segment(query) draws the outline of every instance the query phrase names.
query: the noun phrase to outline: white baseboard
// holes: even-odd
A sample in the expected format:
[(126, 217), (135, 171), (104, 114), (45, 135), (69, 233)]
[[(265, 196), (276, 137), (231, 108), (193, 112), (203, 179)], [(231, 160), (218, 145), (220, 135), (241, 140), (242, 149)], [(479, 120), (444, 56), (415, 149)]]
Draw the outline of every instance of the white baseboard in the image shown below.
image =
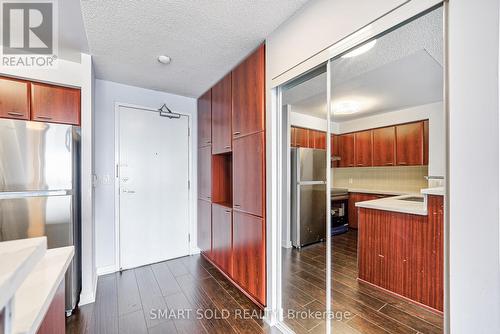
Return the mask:
[(287, 241), (283, 240), (282, 241), (282, 247), (285, 248), (292, 248), (292, 244), (290, 240)]
[(117, 272), (118, 271), (115, 265), (111, 265), (97, 268), (97, 276), (100, 276)]
[(88, 304), (94, 303), (96, 298), (97, 280), (97, 276), (94, 280), (93, 286), (93, 290), (90, 292), (85, 294), (81, 293), (80, 296), (79, 304), (77, 305), (82, 306)]
[(191, 253), (191, 255), (200, 254), (201, 252), (201, 250), (197, 247), (193, 249)]

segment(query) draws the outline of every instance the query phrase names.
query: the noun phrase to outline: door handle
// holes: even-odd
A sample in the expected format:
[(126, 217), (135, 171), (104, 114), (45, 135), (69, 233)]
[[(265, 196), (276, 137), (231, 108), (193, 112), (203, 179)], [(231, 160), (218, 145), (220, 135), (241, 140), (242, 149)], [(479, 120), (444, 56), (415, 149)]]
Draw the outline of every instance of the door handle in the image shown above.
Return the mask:
[(36, 115), (36, 118), (41, 119), (51, 120), (53, 118), (49, 116), (38, 115), (37, 117)]
[(7, 114), (11, 116), (20, 117), (24, 116), (24, 114), (17, 112), (8, 112)]
[(238, 135), (242, 133), (238, 131), (237, 131), (232, 133), (234, 134), (232, 135)]

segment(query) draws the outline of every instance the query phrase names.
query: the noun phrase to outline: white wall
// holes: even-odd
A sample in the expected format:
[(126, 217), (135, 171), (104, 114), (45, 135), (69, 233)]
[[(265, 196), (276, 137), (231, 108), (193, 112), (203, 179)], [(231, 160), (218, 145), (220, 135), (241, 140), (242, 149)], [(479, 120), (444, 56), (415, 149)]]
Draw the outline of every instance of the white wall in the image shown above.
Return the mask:
[(472, 1), (464, 0), (450, 0), (449, 5), (449, 178), (450, 241), (450, 290), (451, 332), (455, 334), (478, 333), (500, 333), (500, 283), (499, 146), (499, 0)]
[(77, 87), (81, 89), (81, 127), (82, 131), (81, 162), (82, 181), (81, 179), (82, 211), (82, 289), (80, 299), (80, 304), (93, 302), (95, 298), (96, 276), (94, 242), (93, 199), (92, 179), (93, 167), (93, 157), (92, 152), (93, 142), (92, 131), (94, 94), (93, 93), (93, 79), (92, 60), (90, 55), (85, 54), (81, 54), (79, 62), (75, 62), (59, 59), (57, 67), (52, 69), (20, 68), (13, 68), (0, 66), (0, 74), (10, 76), (59, 85)]
[(436, 176), (445, 176), (445, 167), (446, 155), (445, 153), (446, 145), (444, 117), (444, 108), (443, 103), (439, 102), (385, 113), (348, 121), (338, 123), (339, 129), (339, 133), (345, 133), (380, 127), (397, 124), (416, 121), (425, 119), (429, 119), (429, 175)]
[[(172, 94), (135, 87), (102, 80), (96, 80), (95, 98), (95, 172), (97, 180), (95, 190), (95, 214), (96, 236), (96, 261), (98, 274), (108, 273), (116, 270), (115, 255), (115, 228), (114, 224), (115, 206), (114, 198), (115, 192), (115, 164), (114, 160), (115, 152), (114, 143), (115, 121), (115, 102), (132, 104), (150, 108), (159, 108), (164, 102), (174, 111), (190, 114), (192, 118), (191, 143), (192, 154), (193, 158), (191, 162), (191, 176), (192, 191), (196, 195), (196, 170), (197, 126), (196, 99)], [(192, 226), (196, 228), (196, 207), (195, 202), (196, 196), (192, 196), (190, 206)], [(191, 232), (192, 245), (196, 245), (196, 230)]]

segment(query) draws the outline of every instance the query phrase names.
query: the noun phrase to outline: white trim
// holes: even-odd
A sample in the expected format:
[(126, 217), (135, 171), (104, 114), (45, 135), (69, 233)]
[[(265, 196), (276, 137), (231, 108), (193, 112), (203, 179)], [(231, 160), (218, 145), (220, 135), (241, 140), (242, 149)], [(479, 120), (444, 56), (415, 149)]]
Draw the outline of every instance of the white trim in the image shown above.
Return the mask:
[(94, 303), (97, 295), (96, 293), (97, 289), (97, 275), (93, 281), (93, 288), (91, 293), (85, 294), (80, 294), (80, 299), (78, 305), (81, 306), (88, 304)]
[(113, 265), (106, 266), (97, 268), (97, 276), (100, 276), (114, 273), (118, 271), (118, 270), (117, 266), (113, 264)]
[[(115, 151), (114, 162), (114, 180), (115, 194), (114, 198), (115, 208), (114, 222), (115, 232), (115, 264), (113, 265), (115, 268), (115, 272), (121, 270), (120, 249), (120, 217), (119, 198), (120, 194), (119, 189), (119, 185), (117, 171), (117, 166), (119, 163), (119, 119), (119, 108), (124, 107), (154, 112), (158, 112), (158, 110), (153, 108), (127, 103), (115, 102), (115, 108), (114, 112), (115, 120), (115, 125), (114, 129), (115, 139), (114, 147)], [(196, 197), (194, 193), (193, 181), (194, 179), (192, 163), (193, 165), (192, 132), (192, 117), (190, 114), (181, 112), (174, 110), (174, 112), (186, 117), (188, 120), (189, 135), (188, 136), (188, 176), (190, 184), (188, 191), (188, 230), (190, 235), (190, 239), (188, 245), (188, 255), (198, 254), (200, 251), (198, 247), (194, 244), (193, 237), (196, 233), (195, 229), (193, 209), (193, 201)], [(107, 268), (112, 266), (102, 267)]]
[(273, 326), (277, 329), (282, 333), (285, 334), (295, 334), (295, 332), (291, 329), (284, 323), (282, 322), (280, 322)]

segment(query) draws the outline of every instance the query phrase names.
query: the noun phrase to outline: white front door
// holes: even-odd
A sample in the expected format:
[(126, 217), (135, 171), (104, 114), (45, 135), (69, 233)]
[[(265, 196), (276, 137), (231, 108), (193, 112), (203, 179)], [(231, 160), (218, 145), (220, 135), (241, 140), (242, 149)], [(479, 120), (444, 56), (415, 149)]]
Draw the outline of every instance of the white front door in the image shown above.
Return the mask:
[(187, 116), (182, 116), (178, 119), (163, 118), (156, 112), (132, 107), (120, 106), (118, 111), (119, 169), (119, 245), (120, 269), (132, 268), (169, 259), (189, 255), (189, 192), (188, 188), (189, 172), (189, 121)]

